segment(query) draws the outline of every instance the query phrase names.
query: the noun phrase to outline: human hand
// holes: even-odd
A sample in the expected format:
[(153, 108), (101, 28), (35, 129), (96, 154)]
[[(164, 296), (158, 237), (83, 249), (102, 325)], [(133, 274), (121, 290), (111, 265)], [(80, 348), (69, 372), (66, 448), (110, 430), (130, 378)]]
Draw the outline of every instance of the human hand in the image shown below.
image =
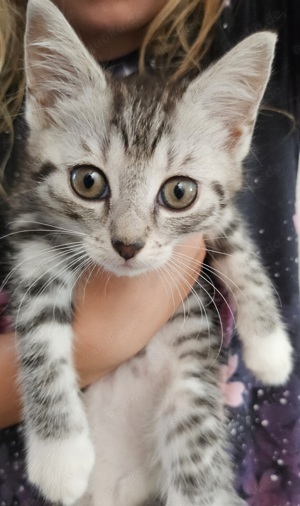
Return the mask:
[(88, 277), (89, 273), (79, 281), (77, 289), (77, 298), (78, 302), (75, 316), (74, 329), (76, 337), (74, 346), (75, 362), (79, 376), (81, 386), (85, 386), (95, 381), (100, 377), (110, 372), (144, 348), (153, 336), (172, 315), (182, 301), (188, 294), (197, 279), (205, 253), (205, 247), (203, 239), (198, 235), (189, 237), (177, 245), (170, 261), (159, 273), (155, 271), (136, 277), (119, 277), (103, 271)]

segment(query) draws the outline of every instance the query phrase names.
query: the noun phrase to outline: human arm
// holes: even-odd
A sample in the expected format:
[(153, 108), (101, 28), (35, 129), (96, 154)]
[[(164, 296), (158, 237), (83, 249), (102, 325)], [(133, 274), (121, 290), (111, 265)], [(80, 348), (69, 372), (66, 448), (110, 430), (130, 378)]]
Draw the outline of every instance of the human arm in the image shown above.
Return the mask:
[[(74, 330), (76, 337), (74, 343), (74, 357), (81, 387), (85, 387), (111, 371), (142, 349), (172, 314), (181, 301), (189, 292), (189, 286), (193, 285), (205, 254), (204, 243), (195, 235), (179, 246), (181, 254), (187, 255), (185, 265), (176, 273), (167, 266), (164, 274), (150, 273), (134, 278), (120, 278), (103, 273), (94, 274), (86, 284), (84, 278), (79, 282), (77, 295), (79, 302), (75, 315)], [(18, 366), (15, 338), (11, 332), (0, 336), (0, 429), (21, 421), (21, 402), (17, 380)]]

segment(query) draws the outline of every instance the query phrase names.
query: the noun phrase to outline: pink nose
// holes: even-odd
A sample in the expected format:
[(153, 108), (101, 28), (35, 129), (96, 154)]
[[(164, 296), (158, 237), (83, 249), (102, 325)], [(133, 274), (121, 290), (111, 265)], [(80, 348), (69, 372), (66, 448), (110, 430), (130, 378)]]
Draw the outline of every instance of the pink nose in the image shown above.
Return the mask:
[(128, 260), (132, 258), (144, 247), (144, 243), (140, 242), (137, 242), (133, 244), (126, 244), (121, 241), (113, 239), (111, 240), (113, 248), (117, 251), (120, 256), (126, 260)]

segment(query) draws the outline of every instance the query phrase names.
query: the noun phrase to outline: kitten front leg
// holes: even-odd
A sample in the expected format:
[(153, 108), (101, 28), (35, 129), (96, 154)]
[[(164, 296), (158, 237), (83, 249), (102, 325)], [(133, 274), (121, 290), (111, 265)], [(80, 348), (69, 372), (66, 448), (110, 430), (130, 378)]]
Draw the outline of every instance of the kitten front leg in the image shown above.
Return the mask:
[(41, 272), (41, 264), (30, 267), (27, 262), (27, 268), (22, 270), (26, 273), (26, 278), (22, 277), (21, 281), (15, 280), (18, 290), (18, 296), (13, 298), (16, 329), (18, 336), (18, 346), (21, 369), (20, 379), (23, 392), (27, 457), (27, 468), (29, 480), (38, 488), (47, 499), (67, 505), (72, 504), (84, 493), (94, 461), (94, 451), (90, 440), (86, 418), (80, 398), (72, 361), (72, 338), (70, 296), (70, 286), (62, 285), (62, 280), (56, 277), (57, 272), (49, 272), (37, 281), (32, 275), (36, 269)]
[(166, 506), (241, 506), (245, 503), (238, 497), (232, 486), (233, 476), (226, 447), (225, 415), (223, 407), (224, 401), (218, 384), (219, 372), (218, 356), (220, 349), (220, 329), (211, 324), (208, 331), (206, 317), (192, 317), (195, 323), (188, 321), (184, 325), (182, 320), (178, 321), (178, 326), (175, 330), (175, 321), (170, 325), (175, 337), (172, 348), (178, 358), (174, 367), (174, 376), (160, 407), (155, 431), (157, 439), (157, 447), (162, 467), (161, 480), (163, 484), (160, 493), (166, 497)]
[(221, 251), (223, 254), (212, 253), (211, 271), (207, 266), (209, 272), (218, 276), (231, 291), (237, 307), (237, 315), (236, 326), (243, 345), (245, 363), (258, 379), (267, 384), (274, 385), (285, 384), (292, 370), (292, 347), (280, 316), (276, 301), (275, 292), (269, 279), (255, 252), (255, 248), (240, 219), (236, 215), (232, 217), (223, 233), (219, 231), (219, 238), (214, 240), (207, 240), (208, 248)]

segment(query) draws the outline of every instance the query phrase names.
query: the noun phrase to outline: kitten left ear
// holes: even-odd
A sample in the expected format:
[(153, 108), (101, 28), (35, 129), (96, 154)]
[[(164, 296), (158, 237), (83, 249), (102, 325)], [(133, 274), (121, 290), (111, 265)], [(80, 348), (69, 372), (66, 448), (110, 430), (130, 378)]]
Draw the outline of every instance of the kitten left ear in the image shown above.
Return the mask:
[(39, 128), (54, 120), (55, 116), (54, 109), (58, 109), (60, 101), (68, 97), (75, 98), (80, 91), (88, 93), (89, 88), (97, 86), (99, 90), (104, 90), (106, 85), (105, 75), (77, 36), (58, 8), (48, 0), (29, 0), (28, 5), (25, 38), (25, 71), (27, 88), (26, 93), (26, 117), (31, 125), (35, 124)]
[[(270, 76), (277, 37), (273, 32), (261, 32), (250, 36), (236, 46), (216, 63), (206, 70), (190, 84), (183, 97), (183, 101), (190, 114), (196, 115), (200, 109), (208, 114), (209, 123), (213, 125), (222, 147), (229, 148), (241, 160), (246, 156), (250, 148), (251, 139), (260, 103)], [(194, 108), (191, 113), (191, 104)], [(219, 125), (217, 131), (215, 125)]]

